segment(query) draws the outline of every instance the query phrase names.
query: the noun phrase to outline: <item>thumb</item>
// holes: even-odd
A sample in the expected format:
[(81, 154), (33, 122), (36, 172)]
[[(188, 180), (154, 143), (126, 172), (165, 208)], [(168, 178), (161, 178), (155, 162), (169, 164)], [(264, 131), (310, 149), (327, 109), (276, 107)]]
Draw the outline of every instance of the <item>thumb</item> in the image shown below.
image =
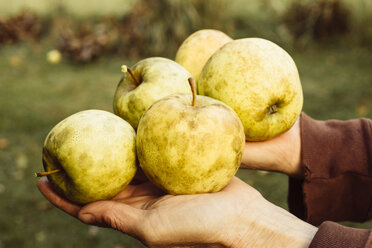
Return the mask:
[(138, 209), (122, 203), (114, 201), (97, 201), (89, 204), (85, 206), (79, 211), (78, 215), (78, 219), (84, 223), (94, 225), (109, 227), (120, 231), (136, 237), (140, 236), (140, 223), (143, 218), (143, 210)]

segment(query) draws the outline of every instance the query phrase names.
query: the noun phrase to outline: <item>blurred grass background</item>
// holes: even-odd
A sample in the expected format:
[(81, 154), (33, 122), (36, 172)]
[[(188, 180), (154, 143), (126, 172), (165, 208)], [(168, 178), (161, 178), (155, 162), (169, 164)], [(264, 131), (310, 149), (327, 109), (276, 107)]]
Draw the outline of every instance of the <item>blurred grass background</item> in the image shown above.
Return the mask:
[[(291, 0), (276, 1), (272, 0), (258, 1), (228, 0), (194, 0), (190, 1), (172, 0), (88, 1), (69, 0), (63, 1), (31, 0), (0, 1), (0, 198), (0, 247), (143, 247), (139, 242), (116, 231), (84, 225), (50, 205), (38, 192), (33, 172), (42, 170), (41, 159), (41, 150), (44, 139), (52, 127), (66, 117), (78, 111), (88, 109), (102, 109), (112, 112), (112, 98), (121, 75), (120, 68), (122, 64), (130, 65), (147, 56), (162, 56), (173, 58), (180, 43), (192, 32), (202, 28), (214, 28), (224, 31), (233, 38), (260, 37), (272, 40), (286, 49), (297, 64), (304, 90), (304, 111), (315, 119), (347, 119), (365, 117), (372, 119), (372, 2), (365, 0), (333, 0), (303, 1), (299, 4)], [(268, 200), (286, 209), (287, 177), (276, 173), (266, 173), (240, 170), (238, 176), (259, 190)], [(61, 63), (51, 64), (46, 59), (46, 53), (52, 49), (59, 49), (63, 56)], [(368, 228), (372, 228), (372, 222), (360, 223), (346, 223), (346, 225)]]

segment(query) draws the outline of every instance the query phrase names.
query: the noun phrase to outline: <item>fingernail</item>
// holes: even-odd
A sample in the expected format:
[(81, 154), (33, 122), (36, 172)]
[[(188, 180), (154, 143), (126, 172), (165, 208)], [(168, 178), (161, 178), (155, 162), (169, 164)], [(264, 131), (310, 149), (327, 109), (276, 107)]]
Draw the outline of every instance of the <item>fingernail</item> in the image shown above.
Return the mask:
[(95, 222), (95, 218), (94, 215), (88, 213), (86, 214), (81, 214), (80, 217), (81, 221), (83, 221), (85, 223), (90, 224)]

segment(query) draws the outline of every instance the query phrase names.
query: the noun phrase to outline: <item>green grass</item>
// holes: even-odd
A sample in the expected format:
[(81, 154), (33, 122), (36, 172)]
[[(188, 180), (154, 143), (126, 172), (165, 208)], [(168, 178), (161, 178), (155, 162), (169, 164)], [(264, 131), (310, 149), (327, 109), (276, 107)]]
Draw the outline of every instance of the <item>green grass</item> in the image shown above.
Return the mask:
[[(86, 109), (101, 109), (111, 111), (112, 99), (117, 83), (121, 76), (120, 67), (121, 63), (134, 64), (124, 58), (106, 57), (87, 65), (79, 66), (63, 62), (54, 66), (46, 62), (45, 54), (50, 48), (45, 40), (37, 47), (24, 44), (19, 44), (0, 48), (0, 139), (9, 140), (7, 147), (0, 149), (0, 231), (0, 247), (141, 247), (139, 242), (127, 236), (112, 230), (86, 226), (53, 207), (41, 196), (36, 187), (37, 179), (33, 177), (33, 172), (42, 170), (41, 159), (41, 150), (44, 139), (51, 128), (64, 118), (78, 111)], [(302, 81), (305, 98), (304, 111), (315, 118), (322, 119), (335, 118), (342, 120), (364, 116), (372, 119), (372, 77), (371, 70), (372, 60), (371, 55), (372, 49), (348, 47), (323, 48), (313, 46), (304, 51), (289, 50), (298, 66)], [(287, 195), (287, 177), (276, 173), (264, 174), (247, 170), (240, 170), (237, 175), (256, 188), (270, 201), (287, 209), (286, 199)], [(345, 223), (353, 226), (372, 227), (371, 221), (363, 224)], [(15, 61), (19, 58), (19, 64), (14, 67)]]

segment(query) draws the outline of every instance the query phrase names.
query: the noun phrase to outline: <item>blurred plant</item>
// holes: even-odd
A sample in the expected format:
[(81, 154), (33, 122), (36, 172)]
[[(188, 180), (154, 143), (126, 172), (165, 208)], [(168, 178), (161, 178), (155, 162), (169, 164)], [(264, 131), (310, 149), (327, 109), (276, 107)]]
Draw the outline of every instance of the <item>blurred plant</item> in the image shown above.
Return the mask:
[(163, 56), (173, 58), (178, 47), (188, 35), (197, 30), (203, 28), (216, 28), (224, 30), (228, 22), (226, 17), (227, 7), (224, 1), (216, 0), (195, 0), (191, 1), (175, 0), (141, 0), (135, 5), (130, 13), (123, 18), (120, 30), (122, 40), (125, 45), (121, 50), (125, 54), (133, 56)]
[(235, 32), (235, 28), (233, 12), (230, 1), (222, 0), (194, 0), (193, 3), (198, 14), (198, 28), (211, 28), (220, 30), (225, 32), (231, 35)]
[(115, 21), (110, 18), (99, 21), (100, 22), (88, 21), (79, 25), (75, 25), (75, 28), (60, 26), (61, 33), (57, 43), (57, 49), (67, 58), (78, 63), (85, 63), (93, 60), (103, 54), (111, 52), (115, 50), (118, 37)]
[(0, 44), (8, 44), (16, 42), (20, 40), (36, 41), (39, 40), (42, 32), (42, 23), (40, 18), (35, 14), (31, 12), (24, 11), (17, 15), (8, 19), (0, 19)]
[(160, 56), (174, 58), (176, 51), (185, 38), (195, 31), (202, 28), (214, 28), (222, 30), (233, 29), (232, 21), (228, 21), (228, 11), (222, 11), (227, 9), (225, 2), (221, 0), (194, 0), (190, 1), (176, 0), (140, 0), (135, 4), (130, 12), (121, 18), (115, 17), (107, 17), (100, 21), (89, 20), (79, 24), (59, 18), (55, 23), (53, 30), (54, 34), (58, 33), (58, 37), (57, 48), (66, 58), (78, 63), (85, 63), (93, 60), (104, 54), (113, 53), (122, 55), (130, 59), (138, 59), (139, 57)]
[(233, 19), (235, 28), (236, 38), (258, 37), (270, 40), (284, 47), (291, 43), (291, 36), (282, 23), (281, 15), (284, 9), (286, 8), (288, 0), (284, 1), (267, 0), (255, 1), (246, 1), (243, 6), (243, 0), (238, 1), (230, 1), (235, 4), (234, 8), (236, 13)]
[(368, 0), (358, 0), (360, 1), (356, 1), (352, 2), (354, 3), (353, 10), (354, 8), (353, 16), (354, 18), (351, 27), (353, 33), (352, 37), (354, 42), (355, 40), (357, 44), (363, 46), (371, 47), (372, 41), (372, 1)]
[(292, 35), (295, 42), (297, 42), (303, 39), (312, 39), (318, 41), (327, 41), (338, 38), (348, 33), (350, 29), (350, 12), (341, 0), (318, 0), (307, 3), (305, 2), (293, 2), (291, 6), (284, 12), (283, 19), (286, 26)]

